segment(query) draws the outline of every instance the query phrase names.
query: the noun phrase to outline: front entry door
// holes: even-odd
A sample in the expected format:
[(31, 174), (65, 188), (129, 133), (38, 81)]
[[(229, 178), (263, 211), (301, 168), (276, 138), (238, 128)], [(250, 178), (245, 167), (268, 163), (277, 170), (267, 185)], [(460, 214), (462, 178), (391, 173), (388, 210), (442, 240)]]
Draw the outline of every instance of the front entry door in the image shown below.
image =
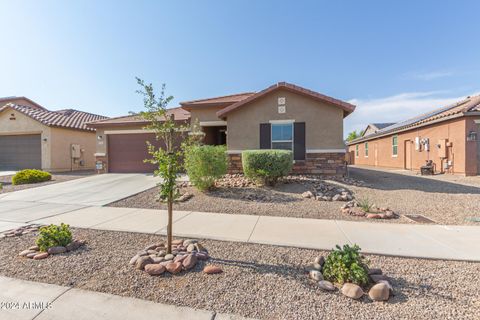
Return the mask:
[(410, 170), (412, 169), (412, 152), (411, 147), (412, 149), (412, 144), (410, 140), (406, 140), (404, 143), (405, 155), (405, 169)]

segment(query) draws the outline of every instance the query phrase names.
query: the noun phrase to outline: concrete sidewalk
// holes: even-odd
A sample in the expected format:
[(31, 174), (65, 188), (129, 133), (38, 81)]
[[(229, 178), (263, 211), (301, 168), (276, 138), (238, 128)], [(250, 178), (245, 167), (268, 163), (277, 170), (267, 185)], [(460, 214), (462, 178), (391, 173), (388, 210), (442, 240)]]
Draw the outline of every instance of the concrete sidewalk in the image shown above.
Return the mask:
[(201, 320), (241, 320), (247, 318), (226, 314), (218, 314), (212, 311), (194, 309), (186, 307), (180, 307), (143, 300), (77, 289), (55, 285), (9, 278), (0, 276), (0, 301), (2, 305), (0, 309), (0, 319), (11, 320), (62, 320), (67, 319), (86, 320), (123, 319), (128, 320), (149, 319), (168, 320), (172, 319)]
[[(181, 211), (174, 211), (174, 236), (180, 236), (287, 246), (328, 250), (334, 248), (336, 244), (359, 244), (363, 252), (385, 255), (455, 260), (480, 261), (480, 227), (469, 226), (416, 225), (410, 224), (380, 223), (294, 218)], [(106, 207), (88, 207), (33, 221), (34, 223), (51, 224), (67, 223), (74, 227), (159, 234), (166, 235), (167, 215), (166, 210), (158, 210)]]

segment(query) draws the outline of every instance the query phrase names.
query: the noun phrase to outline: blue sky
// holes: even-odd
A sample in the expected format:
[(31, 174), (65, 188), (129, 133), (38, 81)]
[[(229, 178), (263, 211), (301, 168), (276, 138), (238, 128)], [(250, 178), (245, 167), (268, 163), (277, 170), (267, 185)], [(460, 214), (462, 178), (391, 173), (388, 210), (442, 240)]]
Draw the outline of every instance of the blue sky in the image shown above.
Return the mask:
[(117, 116), (141, 109), (142, 99), (134, 92), (137, 88), (134, 77), (138, 76), (159, 86), (166, 82), (168, 93), (176, 97), (172, 106), (181, 101), (262, 89), (278, 81), (288, 81), (357, 104), (357, 111), (345, 120), (345, 132), (362, 128), (369, 122), (397, 121), (456, 100), (464, 96), (480, 92), (480, 50), (478, 14), (480, 1), (282, 1), (52, 1), (0, 1), (0, 96), (26, 96), (51, 109), (74, 108), (110, 116)]

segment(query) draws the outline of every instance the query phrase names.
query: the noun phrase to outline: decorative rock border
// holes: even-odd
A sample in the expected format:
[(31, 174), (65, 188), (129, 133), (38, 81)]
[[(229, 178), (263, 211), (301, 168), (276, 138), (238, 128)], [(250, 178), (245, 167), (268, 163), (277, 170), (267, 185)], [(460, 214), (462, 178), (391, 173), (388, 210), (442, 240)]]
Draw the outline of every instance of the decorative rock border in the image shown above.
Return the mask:
[(346, 213), (353, 216), (364, 217), (368, 219), (394, 219), (400, 217), (394, 211), (388, 208), (381, 208), (375, 207), (374, 211), (366, 212), (361, 208), (356, 200), (353, 200), (343, 205), (341, 208), (342, 213)]
[(65, 246), (59, 246), (51, 247), (45, 252), (41, 252), (37, 245), (32, 246), (18, 254), (20, 257), (31, 258), (29, 259), (39, 260), (47, 258), (51, 255), (59, 254), (67, 252), (74, 251), (86, 244), (86, 241), (82, 240), (75, 240), (75, 238), (72, 242)]
[[(174, 240), (172, 243), (172, 253), (167, 255), (166, 248), (166, 244), (163, 242), (151, 244), (144, 249), (140, 251), (130, 260), (129, 264), (133, 266), (138, 270), (142, 270), (152, 276), (157, 276), (167, 272), (174, 274), (193, 269), (196, 265), (198, 261), (207, 261), (210, 257), (207, 250), (195, 239), (188, 239), (186, 240)], [(204, 272), (208, 274), (222, 273), (222, 269), (217, 266), (210, 265), (205, 267)]]
[(28, 225), (9, 230), (4, 232), (0, 234), (0, 238), (13, 237), (19, 236), (30, 233), (37, 232), (42, 225), (36, 224), (30, 224)]
[[(393, 288), (389, 281), (389, 278), (383, 274), (382, 270), (377, 268), (370, 268), (368, 271), (369, 280), (373, 283), (367, 294), (372, 301), (387, 301), (394, 292)], [(337, 289), (332, 282), (323, 279), (322, 271), (325, 260), (324, 256), (320, 256), (315, 259), (313, 264), (309, 267), (309, 271), (308, 275), (311, 280), (318, 283), (319, 288), (325, 291), (332, 292)], [(339, 291), (345, 296), (356, 300), (362, 298), (365, 294), (362, 288), (356, 284), (352, 283), (344, 283)]]

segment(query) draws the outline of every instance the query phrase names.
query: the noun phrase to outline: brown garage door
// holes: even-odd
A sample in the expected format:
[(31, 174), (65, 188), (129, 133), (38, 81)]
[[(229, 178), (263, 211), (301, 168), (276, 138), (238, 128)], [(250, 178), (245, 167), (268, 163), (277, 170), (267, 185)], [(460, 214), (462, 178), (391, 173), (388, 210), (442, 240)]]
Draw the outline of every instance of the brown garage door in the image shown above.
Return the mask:
[(41, 134), (35, 135), (22, 135), (0, 136), (0, 170), (9, 170), (32, 169), (41, 169)]
[(112, 135), (108, 135), (108, 164), (109, 172), (116, 173), (152, 173), (155, 168), (154, 164), (144, 163), (144, 159), (148, 159), (152, 157), (148, 154), (146, 141), (149, 141), (153, 144), (158, 146), (160, 144), (156, 140), (154, 134), (116, 134)]

